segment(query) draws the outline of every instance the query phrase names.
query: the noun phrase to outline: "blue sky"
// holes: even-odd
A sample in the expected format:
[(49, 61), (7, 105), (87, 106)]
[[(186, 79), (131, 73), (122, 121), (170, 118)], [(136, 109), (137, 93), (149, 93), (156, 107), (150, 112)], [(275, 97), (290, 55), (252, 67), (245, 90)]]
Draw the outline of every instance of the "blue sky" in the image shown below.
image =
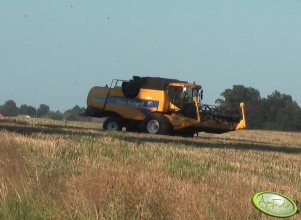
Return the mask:
[(236, 0), (205, 1), (199, 0), (182, 1), (176, 0), (132, 0), (108, 1), (96, 0), (1, 0), (0, 7), (0, 105), (9, 99), (15, 100), (17, 105), (26, 104), (37, 106), (42, 103), (48, 104), (52, 110), (65, 110), (76, 105), (85, 106), (87, 93), (92, 86), (109, 84), (112, 78), (128, 79), (133, 75), (170, 77), (188, 81), (195, 81), (204, 87), (204, 102), (213, 104), (223, 90), (235, 84), (240, 84), (256, 88), (265, 96), (276, 90), (290, 95), (301, 105), (301, 0), (250, 0), (246, 1)]

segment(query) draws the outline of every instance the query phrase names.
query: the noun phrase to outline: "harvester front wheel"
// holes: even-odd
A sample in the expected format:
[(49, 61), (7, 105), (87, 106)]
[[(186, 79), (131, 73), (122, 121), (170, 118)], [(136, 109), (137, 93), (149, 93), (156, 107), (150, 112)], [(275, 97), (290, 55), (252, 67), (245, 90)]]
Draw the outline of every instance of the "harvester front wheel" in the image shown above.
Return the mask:
[(105, 120), (103, 124), (103, 128), (104, 130), (113, 131), (121, 131), (122, 129), (123, 124), (122, 123), (122, 119), (119, 117), (115, 116), (111, 116), (109, 117)]
[(169, 120), (163, 115), (159, 113), (154, 113), (150, 115), (145, 119), (145, 121), (144, 125), (146, 133), (155, 134), (164, 134), (166, 135), (171, 133), (171, 126)]

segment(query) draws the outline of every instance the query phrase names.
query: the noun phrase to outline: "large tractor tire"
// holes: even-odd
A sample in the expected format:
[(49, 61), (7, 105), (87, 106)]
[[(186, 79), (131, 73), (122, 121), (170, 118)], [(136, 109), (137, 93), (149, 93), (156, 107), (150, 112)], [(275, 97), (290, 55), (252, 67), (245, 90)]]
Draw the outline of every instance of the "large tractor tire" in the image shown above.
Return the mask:
[(109, 117), (105, 120), (103, 124), (103, 128), (104, 130), (113, 131), (121, 131), (123, 126), (122, 119), (120, 117), (116, 116), (111, 116)]
[(137, 96), (140, 90), (140, 81), (138, 80), (131, 80), (127, 82), (123, 82), (122, 85), (122, 91), (124, 96), (128, 98), (133, 98)]
[(171, 134), (172, 130), (172, 127), (169, 121), (163, 114), (159, 113), (155, 113), (151, 114), (147, 117), (146, 118), (144, 122), (144, 128), (145, 132), (152, 134), (162, 134), (166, 135)]

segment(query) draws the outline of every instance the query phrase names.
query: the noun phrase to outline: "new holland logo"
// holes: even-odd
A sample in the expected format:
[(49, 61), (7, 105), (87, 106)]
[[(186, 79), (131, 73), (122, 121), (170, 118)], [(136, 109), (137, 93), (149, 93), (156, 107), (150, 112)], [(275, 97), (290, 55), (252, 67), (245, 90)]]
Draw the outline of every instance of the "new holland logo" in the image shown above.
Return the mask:
[(270, 192), (259, 192), (254, 195), (252, 201), (255, 207), (262, 212), (271, 216), (278, 217), (289, 217), (295, 215), (298, 210), (297, 205), (289, 198), (288, 197), (278, 193)]

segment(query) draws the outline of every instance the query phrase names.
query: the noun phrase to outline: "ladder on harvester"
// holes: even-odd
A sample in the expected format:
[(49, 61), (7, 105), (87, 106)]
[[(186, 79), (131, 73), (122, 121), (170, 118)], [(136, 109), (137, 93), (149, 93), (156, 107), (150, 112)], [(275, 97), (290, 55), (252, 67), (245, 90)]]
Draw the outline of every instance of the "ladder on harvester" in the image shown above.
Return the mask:
[(111, 82), (109, 89), (106, 95), (106, 96), (102, 110), (103, 111), (105, 110), (106, 104), (112, 88), (114, 81), (115, 83), (114, 87), (116, 87), (119, 81), (120, 82), (125, 82), (126, 80), (117, 79), (113, 79)]

